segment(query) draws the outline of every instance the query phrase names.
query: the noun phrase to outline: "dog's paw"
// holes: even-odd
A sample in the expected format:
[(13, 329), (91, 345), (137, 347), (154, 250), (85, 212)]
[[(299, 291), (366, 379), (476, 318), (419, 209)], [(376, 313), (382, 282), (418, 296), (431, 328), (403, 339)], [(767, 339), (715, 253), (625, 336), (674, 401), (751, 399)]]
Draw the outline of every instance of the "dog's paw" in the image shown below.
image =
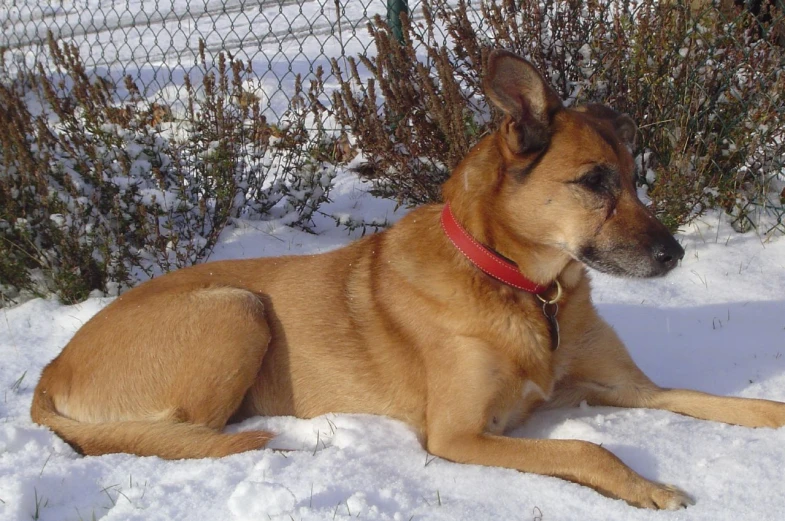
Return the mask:
[(650, 509), (669, 510), (677, 510), (694, 504), (695, 502), (687, 493), (672, 485), (666, 485), (651, 483), (651, 486), (647, 492), (645, 498), (637, 506)]
[(785, 403), (766, 401), (769, 405), (768, 410), (763, 414), (764, 420), (761, 426), (773, 428), (780, 428), (785, 427)]

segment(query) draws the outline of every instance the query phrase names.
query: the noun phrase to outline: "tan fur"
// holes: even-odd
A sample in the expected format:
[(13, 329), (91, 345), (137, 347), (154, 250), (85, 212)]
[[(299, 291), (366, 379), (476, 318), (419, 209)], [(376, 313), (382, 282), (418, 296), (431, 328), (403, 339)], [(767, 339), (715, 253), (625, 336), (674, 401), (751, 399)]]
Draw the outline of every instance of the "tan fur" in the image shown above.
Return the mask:
[[(569, 479), (640, 507), (677, 508), (689, 502), (682, 491), (643, 479), (604, 448), (584, 441), (514, 439), (502, 436), (541, 405), (574, 405), (585, 399), (594, 404), (659, 408), (697, 417), (756, 427), (785, 425), (785, 405), (770, 401), (727, 398), (656, 387), (634, 364), (620, 340), (593, 308), (586, 269), (577, 259), (589, 250), (602, 266), (617, 262), (633, 274), (652, 274), (652, 251), (674, 240), (635, 197), (630, 153), (614, 134), (613, 121), (625, 123), (619, 132), (628, 135), (630, 120), (615, 119), (609, 108), (565, 109), (529, 64), (507, 53), (492, 53), (492, 90), (510, 115), (498, 130), (477, 145), (457, 169), (443, 191), (460, 223), (476, 238), (515, 262), (530, 279), (545, 285), (558, 278), (565, 291), (560, 301), (561, 347), (552, 352), (549, 327), (536, 297), (500, 283), (479, 271), (455, 249), (439, 225), (442, 204), (414, 209), (391, 229), (322, 255), (214, 262), (181, 270), (143, 284), (118, 298), (87, 323), (43, 373), (32, 404), (32, 420), (50, 427), (84, 455), (122, 452), (171, 458), (215, 457), (265, 446), (271, 432), (221, 433), (226, 423), (257, 415), (290, 415), (309, 418), (330, 412), (383, 414), (406, 422), (418, 431), (428, 452), (453, 461), (506, 467)], [(622, 176), (615, 181), (613, 199), (595, 197), (576, 181), (595, 164), (609, 165)], [(530, 148), (545, 139), (547, 152)]]

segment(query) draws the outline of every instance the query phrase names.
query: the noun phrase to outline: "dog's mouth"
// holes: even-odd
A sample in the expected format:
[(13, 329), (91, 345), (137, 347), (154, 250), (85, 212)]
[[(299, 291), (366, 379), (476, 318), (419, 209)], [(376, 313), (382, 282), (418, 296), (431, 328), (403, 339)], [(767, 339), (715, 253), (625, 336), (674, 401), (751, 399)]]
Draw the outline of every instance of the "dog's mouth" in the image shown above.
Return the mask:
[(670, 241), (663, 243), (657, 243), (653, 247), (647, 248), (632, 244), (623, 246), (618, 246), (605, 250), (592, 246), (584, 246), (575, 257), (588, 266), (601, 272), (616, 276), (639, 278), (651, 278), (664, 276), (677, 266), (684, 255), (684, 250), (673, 237), (669, 237)]

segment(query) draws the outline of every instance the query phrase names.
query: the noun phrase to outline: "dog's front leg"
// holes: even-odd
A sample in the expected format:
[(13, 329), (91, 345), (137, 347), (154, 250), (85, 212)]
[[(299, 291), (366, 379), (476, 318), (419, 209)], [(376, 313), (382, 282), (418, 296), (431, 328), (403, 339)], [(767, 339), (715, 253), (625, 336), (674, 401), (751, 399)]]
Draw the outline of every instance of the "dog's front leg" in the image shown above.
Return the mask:
[(661, 388), (654, 384), (634, 363), (623, 344), (614, 331), (601, 318), (597, 317), (586, 338), (591, 340), (574, 350), (570, 373), (557, 389), (553, 401), (557, 405), (576, 404), (585, 399), (592, 405), (661, 409), (701, 419), (749, 427), (785, 427), (785, 403), (766, 400), (716, 396), (692, 390)]
[(435, 455), (456, 462), (505, 467), (527, 472), (557, 477), (590, 487), (607, 496), (624, 500), (637, 507), (674, 510), (692, 503), (686, 494), (674, 487), (651, 482), (636, 473), (610, 452), (596, 444), (575, 440), (539, 440), (508, 438), (489, 434), (474, 434), (453, 432), (446, 436), (429, 436), (428, 451)]
[(427, 424), (427, 450), (437, 456), (456, 462), (505, 467), (522, 471), (557, 477), (591, 487), (607, 496), (622, 499), (635, 506), (656, 509), (679, 509), (691, 502), (686, 494), (674, 487), (654, 483), (636, 473), (610, 452), (596, 444), (574, 440), (539, 440), (510, 438), (487, 433), (486, 428), (508, 381), (504, 377), (510, 370), (502, 356), (498, 356), (483, 342), (464, 339), (448, 351), (450, 358), (443, 357), (433, 371), (428, 371)]
[(759, 399), (749, 399), (730, 397), (722, 397), (691, 390), (677, 389), (661, 389), (650, 398), (645, 406), (658, 409), (662, 409), (701, 419), (721, 422), (748, 427), (769, 427), (776, 428), (785, 426), (785, 403)]

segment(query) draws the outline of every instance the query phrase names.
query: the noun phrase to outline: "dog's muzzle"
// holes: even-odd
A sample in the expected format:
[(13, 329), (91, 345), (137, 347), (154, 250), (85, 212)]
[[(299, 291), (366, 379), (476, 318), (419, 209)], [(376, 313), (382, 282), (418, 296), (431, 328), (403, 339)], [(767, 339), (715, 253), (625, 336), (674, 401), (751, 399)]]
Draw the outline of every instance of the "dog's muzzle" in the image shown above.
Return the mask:
[(661, 268), (663, 275), (673, 269), (684, 256), (685, 252), (681, 245), (671, 236), (667, 242), (655, 244), (652, 249), (652, 256), (654, 260)]

